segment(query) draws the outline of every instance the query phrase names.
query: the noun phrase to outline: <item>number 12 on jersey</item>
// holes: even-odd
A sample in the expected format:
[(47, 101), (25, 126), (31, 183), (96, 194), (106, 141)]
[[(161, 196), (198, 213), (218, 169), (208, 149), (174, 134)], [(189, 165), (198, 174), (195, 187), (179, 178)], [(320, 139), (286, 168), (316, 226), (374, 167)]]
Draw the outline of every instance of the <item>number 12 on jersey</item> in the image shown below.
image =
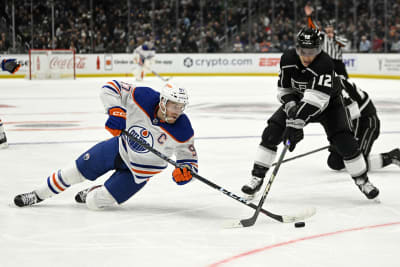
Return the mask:
[(329, 74), (325, 74), (320, 76), (319, 77), (318, 85), (328, 87), (332, 87), (332, 76)]

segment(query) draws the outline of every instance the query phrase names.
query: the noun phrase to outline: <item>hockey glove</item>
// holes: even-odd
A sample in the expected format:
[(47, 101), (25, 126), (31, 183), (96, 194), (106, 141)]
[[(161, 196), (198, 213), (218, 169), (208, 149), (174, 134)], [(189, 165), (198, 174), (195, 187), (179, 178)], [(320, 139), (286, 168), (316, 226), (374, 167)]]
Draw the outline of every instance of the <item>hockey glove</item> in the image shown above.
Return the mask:
[(13, 74), (16, 72), (17, 72), (21, 65), (17, 63), (16, 64), (16, 59), (4, 59), (1, 63), (1, 68), (3, 71), (7, 71)]
[(175, 169), (172, 174), (172, 177), (175, 182), (179, 185), (183, 185), (187, 183), (192, 180), (192, 175), (190, 166), (186, 165), (185, 165), (180, 168), (175, 168)]
[(287, 118), (295, 118), (298, 108), (297, 103), (294, 101), (290, 101), (284, 105), (284, 110), (287, 116)]
[(287, 139), (288, 140), (290, 141), (289, 151), (292, 152), (295, 148), (297, 143), (301, 141), (304, 137), (303, 127), (305, 126), (305, 122), (303, 120), (299, 119), (287, 119), (286, 122), (286, 128), (283, 134), (283, 140), (285, 143)]
[(126, 127), (126, 110), (121, 107), (110, 107), (108, 111), (109, 117), (105, 124), (105, 128), (114, 136), (119, 136), (121, 133)]

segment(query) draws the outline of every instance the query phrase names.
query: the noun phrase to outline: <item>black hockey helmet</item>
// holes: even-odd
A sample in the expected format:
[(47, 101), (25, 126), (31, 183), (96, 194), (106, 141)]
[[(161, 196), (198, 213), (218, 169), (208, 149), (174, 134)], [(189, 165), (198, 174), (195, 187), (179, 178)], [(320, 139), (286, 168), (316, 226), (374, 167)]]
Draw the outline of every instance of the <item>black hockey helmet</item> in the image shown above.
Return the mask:
[(328, 27), (332, 27), (335, 28), (336, 24), (335, 19), (329, 19), (331, 20), (327, 20), (323, 21), (323, 26), (324, 28)]
[(318, 55), (321, 51), (322, 40), (320, 32), (316, 29), (305, 27), (300, 30), (300, 31), (297, 36), (296, 45), (296, 51), (299, 56), (314, 56)]

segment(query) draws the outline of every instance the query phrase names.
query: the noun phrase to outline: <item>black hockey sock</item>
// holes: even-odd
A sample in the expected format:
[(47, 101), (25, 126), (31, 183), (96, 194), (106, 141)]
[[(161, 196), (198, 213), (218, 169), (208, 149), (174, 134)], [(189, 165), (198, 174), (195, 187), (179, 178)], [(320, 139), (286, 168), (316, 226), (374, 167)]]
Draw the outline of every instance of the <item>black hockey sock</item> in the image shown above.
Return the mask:
[(381, 153), (382, 161), (382, 167), (385, 167), (391, 164), (392, 163), (392, 159), (389, 154), (390, 153)]
[(261, 166), (262, 165), (254, 164), (252, 172), (252, 175), (256, 177), (263, 178), (264, 178), (266, 174), (269, 169), (269, 168)]

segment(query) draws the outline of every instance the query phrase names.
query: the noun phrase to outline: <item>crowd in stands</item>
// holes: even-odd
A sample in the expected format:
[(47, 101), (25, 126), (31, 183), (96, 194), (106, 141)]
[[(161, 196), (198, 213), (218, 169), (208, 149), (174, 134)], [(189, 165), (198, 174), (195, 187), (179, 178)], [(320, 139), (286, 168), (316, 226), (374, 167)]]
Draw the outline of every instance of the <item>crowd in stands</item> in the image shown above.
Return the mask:
[[(28, 0), (15, 1), (15, 39), (12, 33), (12, 1), (5, 0), (5, 4), (0, 7), (0, 53), (26, 53), (30, 48), (41, 49), (74, 49), (79, 53), (131, 53), (135, 48), (146, 40), (153, 39), (158, 53), (182, 52), (186, 53), (211, 52), (281, 52), (294, 46), (294, 42), (297, 31), (306, 24), (306, 18), (302, 8), (307, 4), (307, 0), (281, 1), (252, 0), (249, 7), (249, 0), (229, 0), (221, 1), (205, 0), (201, 1), (189, 0), (105, 0), (101, 1), (55, 0), (32, 1)], [(346, 37), (350, 42), (344, 51), (361, 52), (400, 52), (400, 0), (387, 0), (386, 23), (384, 1), (375, 1), (365, 0), (348, 1), (339, 0), (337, 1), (319, 1), (314, 5), (316, 22), (321, 25), (324, 20), (337, 19), (336, 26), (337, 33)], [(52, 18), (52, 4), (54, 8), (54, 22)], [(338, 3), (337, 10), (334, 2)]]

